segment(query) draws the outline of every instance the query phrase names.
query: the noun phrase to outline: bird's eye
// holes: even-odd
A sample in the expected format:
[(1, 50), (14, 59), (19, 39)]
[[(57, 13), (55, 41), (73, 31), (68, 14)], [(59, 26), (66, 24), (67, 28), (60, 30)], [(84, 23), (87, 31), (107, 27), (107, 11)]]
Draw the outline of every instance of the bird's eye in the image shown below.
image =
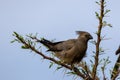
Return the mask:
[(90, 35), (85, 35), (85, 37), (88, 37)]
[(89, 35), (85, 35), (86, 38), (89, 38), (91, 36)]

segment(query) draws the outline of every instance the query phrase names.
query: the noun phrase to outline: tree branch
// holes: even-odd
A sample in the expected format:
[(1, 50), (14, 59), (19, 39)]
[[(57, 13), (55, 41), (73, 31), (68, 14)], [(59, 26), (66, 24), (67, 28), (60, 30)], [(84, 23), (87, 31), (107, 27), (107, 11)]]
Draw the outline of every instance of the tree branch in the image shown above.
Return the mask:
[(99, 59), (99, 50), (101, 39), (101, 33), (103, 25), (103, 21), (104, 13), (104, 0), (101, 0), (100, 3), (100, 7), (101, 5), (100, 10), (100, 15), (98, 19), (99, 19), (99, 23), (97, 35), (96, 49), (95, 62), (95, 64), (93, 68), (93, 79), (95, 79), (98, 65)]

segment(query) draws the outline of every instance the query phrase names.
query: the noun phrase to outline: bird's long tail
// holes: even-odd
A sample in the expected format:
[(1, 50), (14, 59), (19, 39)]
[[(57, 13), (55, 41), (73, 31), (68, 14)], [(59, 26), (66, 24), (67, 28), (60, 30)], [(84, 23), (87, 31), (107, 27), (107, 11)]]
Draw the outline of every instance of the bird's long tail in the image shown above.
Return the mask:
[(56, 42), (52, 42), (48, 40), (43, 38), (43, 40), (42, 38), (39, 42), (41, 43), (49, 49), (46, 51), (62, 51), (58, 49), (54, 46), (56, 45), (63, 42), (64, 41)]
[(43, 38), (43, 40), (42, 38), (39, 42), (46, 46), (46, 47), (51, 48), (51, 46), (54, 44), (52, 42), (48, 40)]

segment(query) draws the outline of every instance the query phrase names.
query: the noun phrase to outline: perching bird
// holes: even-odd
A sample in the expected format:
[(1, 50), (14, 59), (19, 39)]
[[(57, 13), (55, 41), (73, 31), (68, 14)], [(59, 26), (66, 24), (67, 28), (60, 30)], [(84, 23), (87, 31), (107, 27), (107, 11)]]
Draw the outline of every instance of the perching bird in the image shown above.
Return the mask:
[(75, 32), (79, 35), (77, 39), (71, 39), (64, 41), (56, 42), (52, 42), (48, 40), (44, 39), (41, 39), (40, 42), (41, 43), (47, 47), (48, 47), (48, 51), (50, 51), (54, 52), (55, 56), (58, 58), (64, 63), (72, 65), (73, 64), (78, 63), (82, 60), (86, 53), (87, 48), (87, 44), (89, 40), (93, 38), (88, 32), (82, 31), (77, 31)]
[[(119, 56), (115, 64), (112, 72), (111, 79), (115, 77), (117, 74), (117, 73), (120, 69), (120, 63), (119, 65), (120, 61), (120, 55)], [(120, 46), (119, 46), (115, 53), (116, 55), (120, 54), (120, 47)]]
[(116, 55), (120, 53), (120, 45), (116, 52)]

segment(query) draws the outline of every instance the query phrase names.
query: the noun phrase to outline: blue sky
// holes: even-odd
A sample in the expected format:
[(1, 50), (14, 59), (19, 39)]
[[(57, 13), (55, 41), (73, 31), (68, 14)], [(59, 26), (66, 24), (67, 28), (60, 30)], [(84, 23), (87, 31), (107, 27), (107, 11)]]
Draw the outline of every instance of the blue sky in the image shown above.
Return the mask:
[[(95, 4), (95, 0), (43, 0), (0, 0), (0, 33), (1, 31), (0, 37), (1, 35), (0, 43), (1, 47), (0, 48), (0, 80), (61, 80), (72, 79), (72, 77), (64, 76), (64, 72), (62, 71), (55, 71), (55, 66), (51, 69), (48, 68), (49, 65), (49, 61), (42, 61), (40, 56), (35, 54), (36, 53), (31, 53), (27, 50), (23, 50), (20, 48), (20, 44), (16, 43), (12, 44), (9, 42), (14, 38), (12, 35), (13, 31), (15, 31), (23, 35), (25, 35), (31, 33), (39, 33), (39, 37), (44, 37), (51, 40), (56, 38), (56, 41), (69, 39), (70, 38), (76, 38), (77, 36), (75, 33), (76, 30), (82, 30), (90, 32), (94, 37), (94, 40), (96, 37), (94, 33), (97, 29), (98, 20), (97, 22), (94, 12), (99, 10), (99, 6)], [(119, 6), (120, 1), (118, 0), (106, 0), (107, 2), (107, 8), (111, 10), (111, 11), (107, 16), (105, 19), (106, 20), (114, 26), (111, 28), (107, 27), (103, 29), (103, 35), (106, 35), (107, 38), (112, 38), (109, 40), (105, 40), (107, 41), (102, 42), (104, 50), (105, 49), (107, 49), (106, 54), (107, 52), (106, 56), (109, 56), (112, 61), (111, 66), (113, 65), (116, 59), (118, 57), (114, 55), (114, 53), (120, 43), (120, 24), (119, 20), (120, 10), (119, 11), (120, 4)], [(89, 47), (87, 53), (91, 53), (94, 49), (94, 45), (90, 44), (89, 42)], [(44, 47), (42, 50), (44, 51)], [(89, 58), (91, 57), (90, 55)]]

